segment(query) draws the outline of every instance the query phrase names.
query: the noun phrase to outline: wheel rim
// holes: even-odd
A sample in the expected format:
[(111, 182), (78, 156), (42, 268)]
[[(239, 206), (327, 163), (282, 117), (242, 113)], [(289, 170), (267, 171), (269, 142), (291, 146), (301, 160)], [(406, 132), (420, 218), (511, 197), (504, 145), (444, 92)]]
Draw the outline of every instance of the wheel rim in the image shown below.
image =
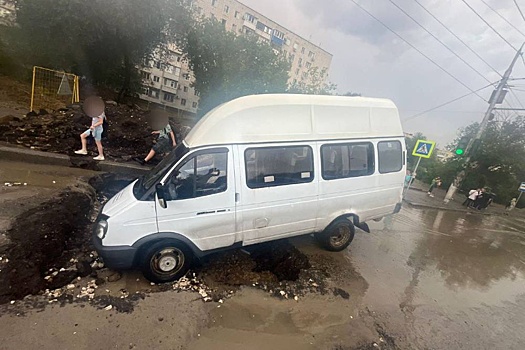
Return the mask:
[(351, 231), (349, 227), (345, 225), (343, 227), (343, 225), (338, 227), (337, 228), (334, 233), (330, 238), (330, 242), (332, 246), (337, 247), (339, 247), (345, 244), (350, 239)]
[(179, 249), (175, 247), (168, 247), (170, 248), (165, 248), (153, 255), (150, 261), (151, 268), (156, 274), (164, 276), (171, 276), (177, 273), (183, 266), (185, 261), (185, 257), (183, 252)]

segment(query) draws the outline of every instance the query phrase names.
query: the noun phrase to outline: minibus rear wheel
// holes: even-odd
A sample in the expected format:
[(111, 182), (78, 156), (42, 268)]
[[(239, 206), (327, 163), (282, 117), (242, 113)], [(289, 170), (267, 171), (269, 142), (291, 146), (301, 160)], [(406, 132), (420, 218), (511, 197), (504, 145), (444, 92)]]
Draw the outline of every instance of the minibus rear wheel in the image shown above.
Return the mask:
[(146, 248), (141, 266), (143, 274), (150, 282), (161, 283), (173, 281), (185, 275), (190, 268), (193, 256), (189, 248), (181, 242), (176, 240), (163, 240), (153, 244)]
[(316, 234), (316, 237), (320, 244), (326, 249), (330, 251), (341, 251), (345, 249), (352, 241), (354, 237), (355, 231), (354, 225), (348, 220), (344, 218), (340, 218), (331, 223), (323, 232)]

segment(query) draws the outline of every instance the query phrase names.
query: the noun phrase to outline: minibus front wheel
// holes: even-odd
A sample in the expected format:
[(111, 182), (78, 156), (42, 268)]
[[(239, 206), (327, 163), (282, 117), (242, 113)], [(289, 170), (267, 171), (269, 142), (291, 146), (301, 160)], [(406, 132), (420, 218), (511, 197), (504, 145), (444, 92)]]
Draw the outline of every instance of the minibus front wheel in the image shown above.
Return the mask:
[(191, 266), (193, 256), (189, 248), (181, 242), (174, 240), (163, 240), (157, 242), (146, 248), (141, 265), (143, 274), (150, 282), (161, 283), (173, 281), (185, 275)]
[(320, 244), (326, 249), (330, 251), (341, 251), (345, 249), (352, 241), (354, 237), (355, 231), (355, 227), (350, 221), (345, 218), (339, 218), (333, 222), (322, 232), (318, 233), (315, 235)]

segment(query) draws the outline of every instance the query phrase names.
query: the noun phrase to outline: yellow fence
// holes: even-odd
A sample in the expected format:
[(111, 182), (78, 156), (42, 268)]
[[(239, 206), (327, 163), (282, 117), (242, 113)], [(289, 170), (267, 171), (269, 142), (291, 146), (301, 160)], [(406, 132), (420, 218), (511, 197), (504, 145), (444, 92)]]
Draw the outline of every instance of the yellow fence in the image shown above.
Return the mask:
[(30, 110), (47, 109), (57, 109), (63, 107), (68, 104), (79, 102), (79, 80), (77, 75), (35, 66), (33, 69), (33, 75), (31, 101)]

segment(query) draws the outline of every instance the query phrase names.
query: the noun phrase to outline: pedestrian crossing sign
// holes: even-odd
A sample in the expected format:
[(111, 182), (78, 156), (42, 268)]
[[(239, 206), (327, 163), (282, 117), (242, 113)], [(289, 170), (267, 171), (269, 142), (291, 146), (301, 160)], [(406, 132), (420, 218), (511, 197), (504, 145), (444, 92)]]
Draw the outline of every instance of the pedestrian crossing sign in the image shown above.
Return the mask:
[(424, 140), (417, 140), (417, 141), (413, 150), (412, 155), (415, 156), (425, 158), (430, 158), (430, 157), (435, 146), (435, 142)]

